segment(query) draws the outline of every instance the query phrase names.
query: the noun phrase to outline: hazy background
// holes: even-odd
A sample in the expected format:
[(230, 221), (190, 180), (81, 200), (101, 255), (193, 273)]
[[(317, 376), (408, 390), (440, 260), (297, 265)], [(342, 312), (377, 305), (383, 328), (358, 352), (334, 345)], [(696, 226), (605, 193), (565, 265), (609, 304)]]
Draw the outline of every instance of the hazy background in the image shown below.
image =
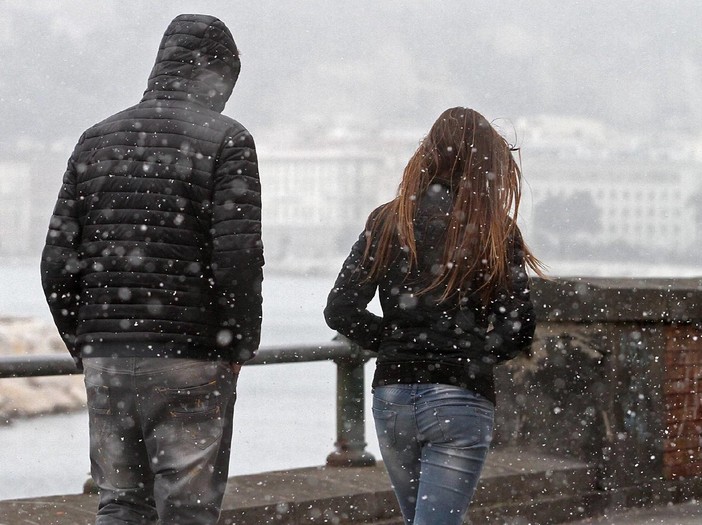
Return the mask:
[[(306, 153), (346, 148), (385, 160), (375, 194), (359, 195), (358, 217), (332, 243), (340, 254), (354, 237), (368, 211), (392, 194), (409, 154), (443, 108), (455, 105), (473, 106), (497, 124), (510, 142), (520, 145), (526, 183), (524, 214), (526, 238), (556, 272), (580, 271), (579, 267), (561, 266), (558, 261), (587, 257), (595, 261), (679, 263), (685, 273), (695, 273), (702, 233), (698, 179), (702, 179), (702, 37), (702, 8), (698, 1), (420, 1), (416, 0), (352, 1), (99, 1), (26, 0), (0, 2), (0, 44), (2, 48), (0, 87), (0, 178), (6, 179), (0, 196), (7, 218), (0, 226), (6, 256), (9, 238), (24, 228), (10, 221), (26, 212), (25, 223), (31, 224), (31, 240), (21, 243), (24, 256), (40, 251), (43, 233), (70, 149), (86, 126), (140, 100), (163, 31), (174, 16), (185, 11), (215, 14), (229, 26), (242, 52), (242, 73), (225, 112), (248, 127), (258, 142), (264, 192), (270, 195), (280, 179), (271, 159), (282, 152)], [(277, 245), (298, 245), (294, 235), (274, 236), (290, 220), (267, 220), (266, 234), (274, 270)], [(647, 217), (657, 213), (671, 223), (663, 228), (652, 224), (636, 231), (636, 214)], [(632, 188), (644, 183), (651, 190), (636, 196), (621, 188), (608, 192), (623, 177)], [(13, 188), (24, 180), (23, 168), (32, 182), (26, 206)], [(286, 200), (298, 200), (311, 189), (293, 183)], [(614, 266), (602, 269), (589, 266), (581, 271), (592, 273), (618, 272)], [(593, 180), (593, 172), (604, 180), (586, 189), (581, 183)], [(618, 213), (630, 216), (631, 226), (622, 227)], [(658, 235), (659, 243), (651, 248), (647, 240)], [(670, 188), (670, 196), (655, 187), (659, 184)]]
[(24, 0), (1, 2), (0, 35), (3, 51), (0, 96), (3, 106), (0, 135), (6, 147), (20, 139), (39, 140), (76, 139), (84, 128), (106, 115), (138, 101), (146, 83), (163, 30), (174, 16), (183, 12), (202, 12), (218, 16), (230, 27), (242, 53), (242, 75), (226, 113), (238, 118), (267, 141), (277, 141), (267, 131), (278, 126), (325, 124), (347, 117), (372, 125), (400, 124), (424, 130), (444, 107), (456, 104), (470, 105), (490, 116), (510, 118), (549, 113), (595, 118), (624, 131), (658, 136), (664, 132), (698, 134), (702, 111), (702, 41), (699, 37), (702, 8), (697, 0), (681, 1), (430, 1), (286, 1), (99, 1)]
[[(337, 268), (361, 228), (367, 212), (392, 194), (409, 154), (440, 112), (451, 105), (472, 106), (498, 125), (509, 141), (520, 146), (526, 182), (522, 226), (526, 239), (555, 275), (702, 275), (702, 8), (698, 0), (677, 1), (295, 0), (199, 1), (67, 0), (0, 0), (0, 317), (28, 316), (50, 321), (39, 282), (38, 257), (67, 158), (84, 128), (140, 100), (162, 35), (171, 18), (186, 11), (216, 15), (230, 27), (242, 54), (242, 74), (224, 113), (242, 122), (257, 139), (264, 196), (264, 238), (267, 260), (264, 284), (264, 345), (328, 341), (334, 334), (324, 326), (322, 311)], [(241, 375), (232, 473), (319, 464), (332, 448), (335, 418), (333, 365), (324, 363), (255, 367)], [(1, 431), (0, 498), (79, 491), (88, 471), (86, 414), (31, 419)], [(26, 330), (29, 345), (43, 351), (41, 335)], [(377, 441), (368, 425), (369, 450), (377, 455)], [(6, 343), (0, 353), (16, 351)]]

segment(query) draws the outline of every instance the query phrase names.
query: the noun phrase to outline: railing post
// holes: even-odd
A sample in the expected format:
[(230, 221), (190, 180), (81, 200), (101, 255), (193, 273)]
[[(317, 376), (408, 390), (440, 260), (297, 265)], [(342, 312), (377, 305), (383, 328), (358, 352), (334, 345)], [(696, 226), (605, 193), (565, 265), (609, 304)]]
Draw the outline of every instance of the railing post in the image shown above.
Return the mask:
[(359, 347), (346, 340), (352, 350), (352, 356), (334, 359), (337, 366), (337, 395), (336, 420), (337, 438), (334, 451), (328, 455), (326, 462), (328, 466), (357, 467), (375, 465), (376, 461), (373, 455), (366, 451), (364, 411), (365, 407), (364, 382), (364, 366), (370, 356)]

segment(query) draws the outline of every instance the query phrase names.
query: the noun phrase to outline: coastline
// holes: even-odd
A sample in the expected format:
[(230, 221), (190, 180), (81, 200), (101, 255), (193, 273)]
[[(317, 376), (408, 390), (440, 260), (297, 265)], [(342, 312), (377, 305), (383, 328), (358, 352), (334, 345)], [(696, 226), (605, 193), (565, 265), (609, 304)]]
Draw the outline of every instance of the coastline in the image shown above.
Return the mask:
[[(22, 419), (51, 414), (74, 412), (85, 408), (86, 402), (82, 375), (66, 376), (37, 377), (23, 378), (7, 378), (0, 381), (0, 425), (10, 425), (13, 420)], [(63, 354), (67, 352), (53, 325), (49, 322), (31, 318), (19, 317), (0, 317), (0, 356), (38, 355), (45, 354)]]
[[(282, 266), (267, 272), (264, 281), (264, 311), (262, 345), (305, 343), (330, 340), (335, 334), (324, 323), (322, 313), (328, 292), (334, 280), (328, 264), (319, 264), (314, 271), (309, 267)], [(6, 302), (0, 309), (0, 356), (7, 356), (52, 354), (67, 355), (67, 351), (56, 330), (44, 302), (36, 258), (26, 257), (0, 257), (0, 268), (4, 268), (0, 291)], [(28, 378), (11, 378), (0, 381), (0, 426), (10, 424), (13, 420), (26, 419), (44, 415), (76, 412), (85, 408), (85, 394), (82, 375)], [(608, 263), (584, 260), (579, 262), (569, 261), (551, 261), (552, 276), (621, 276), (658, 277), (667, 275), (686, 276), (700, 276), (700, 267), (675, 264), (660, 265)], [(371, 309), (379, 310), (376, 298)]]

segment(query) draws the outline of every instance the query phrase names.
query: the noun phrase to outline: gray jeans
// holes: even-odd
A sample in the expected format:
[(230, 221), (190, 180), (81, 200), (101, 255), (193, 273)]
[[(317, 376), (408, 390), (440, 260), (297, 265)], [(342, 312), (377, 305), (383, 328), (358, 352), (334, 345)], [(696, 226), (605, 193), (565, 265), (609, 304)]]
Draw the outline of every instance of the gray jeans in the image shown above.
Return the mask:
[(227, 363), (191, 359), (137, 358), (88, 358), (83, 360), (89, 413), (91, 474), (100, 491), (96, 525), (131, 524), (151, 524), (158, 520), (165, 525), (203, 525), (217, 522), (227, 481), (237, 377)]

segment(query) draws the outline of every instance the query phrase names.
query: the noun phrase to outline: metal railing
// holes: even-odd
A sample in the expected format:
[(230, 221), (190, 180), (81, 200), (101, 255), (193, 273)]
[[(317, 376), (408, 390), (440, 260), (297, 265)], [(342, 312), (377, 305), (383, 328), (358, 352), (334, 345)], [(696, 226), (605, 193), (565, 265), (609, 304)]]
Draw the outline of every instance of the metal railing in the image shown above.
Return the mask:
[[(340, 337), (338, 339), (324, 344), (319, 344), (261, 347), (255, 357), (243, 366), (324, 361), (333, 361), (337, 368), (336, 421), (336, 437), (335, 448), (326, 458), (327, 465), (348, 467), (369, 466), (376, 464), (373, 455), (366, 451), (364, 410), (365, 406), (364, 381), (364, 365), (374, 355)], [(9, 378), (50, 376), (80, 374), (71, 357), (67, 355), (35, 355), (0, 357), (0, 379)]]

